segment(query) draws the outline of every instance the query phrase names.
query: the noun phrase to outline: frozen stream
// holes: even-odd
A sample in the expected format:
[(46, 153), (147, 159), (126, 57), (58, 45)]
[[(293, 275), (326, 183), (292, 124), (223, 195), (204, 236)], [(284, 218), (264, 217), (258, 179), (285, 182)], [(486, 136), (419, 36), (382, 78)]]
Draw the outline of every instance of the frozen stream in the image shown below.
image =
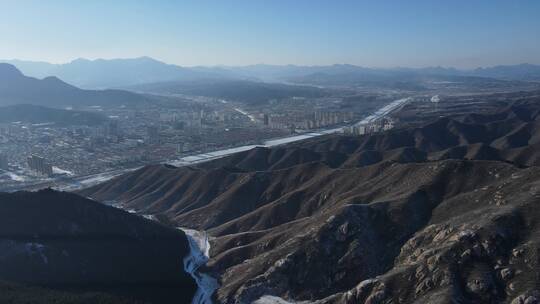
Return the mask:
[[(198, 271), (200, 267), (205, 265), (208, 262), (210, 254), (210, 244), (207, 232), (184, 228), (178, 228), (185, 233), (189, 244), (190, 252), (183, 260), (184, 270), (191, 275), (196, 282), (198, 288), (192, 300), (192, 304), (212, 304), (212, 295), (219, 286), (217, 280), (209, 275)], [(122, 205), (109, 201), (107, 204), (131, 213), (137, 214), (135, 210), (127, 209), (123, 208)], [(150, 220), (156, 220), (153, 215), (150, 215), (138, 214)]]
[(188, 239), (190, 248), (190, 254), (184, 258), (184, 268), (196, 281), (198, 288), (191, 304), (212, 304), (212, 296), (214, 292), (218, 287), (218, 281), (209, 275), (198, 272), (199, 267), (205, 265), (209, 259), (210, 245), (208, 235), (206, 232), (183, 228), (179, 228), (186, 233)]

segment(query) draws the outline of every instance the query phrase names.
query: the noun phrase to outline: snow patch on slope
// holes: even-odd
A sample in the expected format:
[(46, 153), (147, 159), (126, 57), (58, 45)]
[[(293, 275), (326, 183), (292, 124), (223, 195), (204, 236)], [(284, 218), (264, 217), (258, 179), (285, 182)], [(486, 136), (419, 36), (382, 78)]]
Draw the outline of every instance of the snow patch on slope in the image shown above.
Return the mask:
[(42, 263), (48, 264), (48, 258), (45, 252), (46, 248), (43, 244), (35, 242), (20, 242), (12, 240), (2, 240), (0, 243), (0, 259), (8, 259), (21, 256), (33, 257), (38, 256)]

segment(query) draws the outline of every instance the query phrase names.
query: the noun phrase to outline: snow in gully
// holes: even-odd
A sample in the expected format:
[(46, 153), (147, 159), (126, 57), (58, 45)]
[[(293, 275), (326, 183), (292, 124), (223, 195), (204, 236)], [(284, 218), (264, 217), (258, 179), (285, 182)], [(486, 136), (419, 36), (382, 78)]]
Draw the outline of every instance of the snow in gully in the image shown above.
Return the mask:
[(206, 274), (199, 272), (199, 268), (207, 263), (209, 259), (210, 248), (210, 244), (207, 232), (183, 228), (182, 229), (186, 235), (189, 242), (190, 250), (190, 254), (184, 258), (184, 268), (196, 281), (198, 288), (191, 304), (212, 304), (212, 296), (214, 292), (218, 287), (218, 283), (216, 279)]

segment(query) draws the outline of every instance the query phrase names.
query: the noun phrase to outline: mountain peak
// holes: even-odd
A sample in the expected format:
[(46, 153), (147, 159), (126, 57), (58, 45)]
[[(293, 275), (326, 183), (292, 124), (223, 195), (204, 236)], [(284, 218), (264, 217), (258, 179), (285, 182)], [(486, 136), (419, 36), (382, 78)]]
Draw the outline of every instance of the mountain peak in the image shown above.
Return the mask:
[(6, 63), (0, 63), (0, 77), (4, 77), (8, 76), (10, 77), (19, 76), (23, 76), (23, 75), (14, 65)]
[(81, 58), (77, 58), (71, 61), (70, 63), (87, 63), (92, 61), (90, 60), (85, 58), (79, 57)]
[(98, 105), (115, 103), (120, 104), (125, 104), (146, 102), (146, 97), (125, 91), (103, 91), (83, 90), (76, 87), (63, 81), (57, 77), (51, 76), (40, 79), (32, 77), (27, 77), (11, 64), (0, 64), (0, 105), (27, 104), (31, 104), (47, 106), (73, 106)]
[(162, 63), (162, 62), (151, 57), (147, 56), (144, 56), (140, 57), (134, 58), (135, 60), (146, 61), (154, 62), (158, 62)]
[(44, 78), (41, 80), (45, 83), (52, 84), (60, 84), (66, 86), (66, 88), (69, 87), (71, 87), (71, 85), (69, 85), (57, 77), (55, 76), (49, 76)]

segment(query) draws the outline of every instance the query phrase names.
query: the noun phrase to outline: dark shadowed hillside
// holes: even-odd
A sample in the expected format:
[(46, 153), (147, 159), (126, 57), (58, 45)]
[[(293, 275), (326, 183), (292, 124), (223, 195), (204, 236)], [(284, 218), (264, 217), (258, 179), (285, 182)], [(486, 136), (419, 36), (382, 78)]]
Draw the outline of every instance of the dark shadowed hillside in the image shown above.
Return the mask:
[(98, 125), (107, 122), (108, 118), (102, 114), (89, 112), (65, 110), (25, 104), (20, 105), (16, 105), (0, 107), (0, 123), (20, 122), (37, 124), (40, 123), (51, 123), (62, 126), (73, 125)]
[(321, 97), (329, 94), (323, 90), (315, 87), (307, 86), (291, 85), (240, 80), (227, 80), (218, 79), (214, 80), (202, 80), (178, 82), (146, 84), (134, 87), (134, 89), (148, 92), (193, 95), (210, 97), (249, 103), (263, 103), (273, 99), (279, 99), (295, 97)]
[(290, 300), (327, 303), (533, 303), (539, 299), (540, 195), (540, 105), (537, 95), (512, 97), (504, 95), (488, 97), (494, 102), (483, 106), (483, 111), (467, 111), (465, 106), (441, 107), (448, 116), (429, 115), (421, 122), (406, 115), (396, 117), (406, 121), (405, 127), (381, 133), (356, 137), (332, 136), (269, 149), (258, 148), (193, 167), (150, 166), (82, 191), (84, 195), (103, 201), (120, 203), (143, 214), (160, 214), (172, 221), (194, 228), (207, 230), (213, 236), (211, 258), (207, 270), (220, 279), (216, 300), (226, 303), (250, 303), (264, 296), (276, 296)]
[(182, 258), (189, 253), (188, 241), (183, 233), (135, 215), (71, 194), (46, 190), (34, 193), (20, 192), (9, 194), (0, 192), (0, 302), (9, 303), (81, 303), (190, 303), (196, 287), (194, 281), (183, 270)]

